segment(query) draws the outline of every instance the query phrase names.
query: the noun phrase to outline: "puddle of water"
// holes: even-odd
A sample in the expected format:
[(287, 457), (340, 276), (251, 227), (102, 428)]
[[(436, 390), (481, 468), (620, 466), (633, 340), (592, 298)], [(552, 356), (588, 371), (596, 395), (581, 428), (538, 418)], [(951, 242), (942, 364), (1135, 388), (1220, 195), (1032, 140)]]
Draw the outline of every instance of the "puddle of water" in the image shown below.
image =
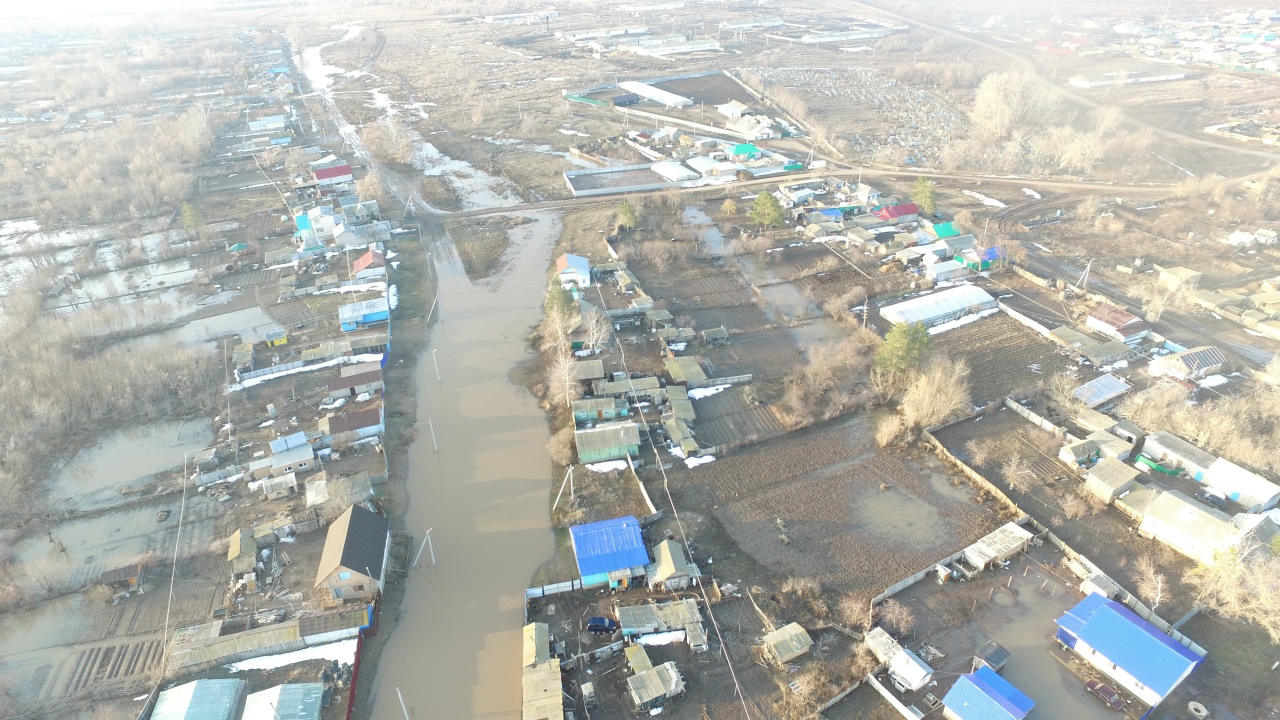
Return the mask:
[(709, 216), (702, 209), (687, 205), (682, 212), (681, 221), (684, 225), (702, 228), (699, 237), (709, 255), (723, 256), (725, 252), (725, 237)]
[[(371, 716), (377, 720), (403, 720), (397, 687), (411, 715), (446, 718), (519, 717), (521, 703), (520, 662), (523, 591), (536, 568), (551, 555), (553, 544), (549, 527), (550, 469), (545, 447), (548, 436), (544, 416), (530, 394), (508, 382), (512, 368), (527, 357), (525, 334), (540, 317), (551, 245), (561, 229), (558, 216), (547, 213), (527, 213), (535, 222), (514, 229), (508, 271), (480, 286), (469, 282), (448, 237), (437, 238), (430, 247), (440, 280), (439, 318), (424, 354), (435, 353), (443, 383), (437, 382), (432, 362), (423, 355), (417, 373), (420, 438), (410, 448), (410, 502), (406, 522), (418, 542), (431, 526), (437, 568), (424, 555), (420, 569), (409, 575), (398, 624), (387, 645), (370, 690), (375, 698)], [(428, 419), (438, 439), (439, 453), (434, 452)], [(423, 652), (423, 648), (448, 648), (447, 652)]]
[(220, 347), (216, 339), (235, 334), (240, 335), (240, 342), (255, 343), (264, 339), (263, 334), (269, 329), (279, 325), (258, 306), (254, 306), (190, 322), (168, 330), (143, 337), (132, 342), (138, 346), (172, 346), (178, 344), (216, 349)]
[(87, 614), (96, 608), (86, 607), (85, 597), (81, 594), (72, 594), (41, 603), (17, 612), (0, 614), (0, 657), (11, 657), (18, 654), (68, 643), (81, 639)]
[(769, 285), (758, 288), (766, 303), (768, 311), (775, 323), (800, 320), (813, 317), (817, 314), (808, 299), (793, 285), (789, 283)]
[(202, 421), (157, 423), (118, 432), (105, 438), (97, 444), (79, 452), (64, 466), (56, 478), (53, 491), (57, 496), (66, 498), (78, 508), (88, 509), (120, 497), (119, 492), (122, 487), (133, 485), (154, 474), (182, 464), (185, 453), (205, 448), (213, 439), (213, 432), (208, 423)]
[(942, 547), (948, 540), (948, 524), (940, 518), (935, 508), (919, 501), (908, 493), (894, 487), (873, 494), (863, 493), (853, 508), (853, 516), (857, 518), (858, 528), (879, 536), (910, 537), (917, 547)]

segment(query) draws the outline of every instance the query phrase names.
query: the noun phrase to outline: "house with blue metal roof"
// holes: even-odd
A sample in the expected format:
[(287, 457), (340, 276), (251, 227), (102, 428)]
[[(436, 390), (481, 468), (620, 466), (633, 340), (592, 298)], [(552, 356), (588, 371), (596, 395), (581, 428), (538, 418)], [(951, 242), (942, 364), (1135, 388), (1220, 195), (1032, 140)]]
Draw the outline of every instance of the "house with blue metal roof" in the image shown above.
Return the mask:
[(976, 671), (959, 677), (943, 699), (944, 709), (943, 717), (949, 720), (1022, 720), (1035, 705), (1033, 701), (989, 667), (983, 666)]
[(651, 562), (643, 540), (639, 521), (633, 515), (571, 527), (570, 534), (576, 560), (584, 587), (608, 584), (612, 587), (625, 586), (631, 578), (645, 575), (645, 566)]
[(1167, 696), (1203, 661), (1203, 657), (1184, 646), (1119, 603), (1097, 594), (1091, 594), (1057, 620), (1056, 639), (1118, 685), (1144, 703), (1155, 706)]

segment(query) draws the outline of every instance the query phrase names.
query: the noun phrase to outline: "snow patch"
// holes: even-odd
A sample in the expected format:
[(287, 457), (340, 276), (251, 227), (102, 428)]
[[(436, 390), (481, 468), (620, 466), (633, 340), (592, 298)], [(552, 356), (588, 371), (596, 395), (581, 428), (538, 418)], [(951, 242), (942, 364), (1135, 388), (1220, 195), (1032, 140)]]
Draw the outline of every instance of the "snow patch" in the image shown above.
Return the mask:
[(711, 396), (723, 391), (731, 387), (728, 383), (704, 388), (696, 388), (688, 391), (688, 397), (691, 399), (699, 399)]
[(580, 132), (570, 129), (563, 128), (559, 128), (557, 131), (563, 134), (571, 136), (590, 137), (589, 134)]
[(372, 291), (382, 292), (386, 290), (386, 282), (380, 282), (365, 283), (346, 286), (316, 292), (314, 294), (319, 295), (349, 293), (367, 292)]
[(1043, 198), (1040, 194), (1032, 189), (1023, 187), (1022, 192), (1031, 197), (1038, 200)]
[(990, 197), (974, 191), (965, 189), (967, 190), (962, 190), (962, 194), (975, 198), (985, 205), (998, 208), (1005, 208), (1008, 206), (1000, 201)]
[(430, 142), (421, 142), (418, 147), (418, 152), (414, 163), (426, 177), (442, 177), (458, 196), (464, 209), (481, 209), (517, 205), (523, 202), (515, 193), (515, 187), (509, 180), (492, 176), (477, 169), (468, 162), (454, 159), (442, 153)]
[(599, 473), (604, 473), (616, 471), (621, 471), (626, 469), (627, 465), (626, 461), (622, 460), (614, 460), (584, 465), (585, 468), (592, 472)]
[(1227, 377), (1219, 374), (1214, 374), (1205, 377), (1198, 382), (1199, 387), (1204, 388), (1211, 388), (1220, 386), (1228, 383), (1229, 381)]
[(398, 305), (398, 291), (396, 285), (393, 284), (389, 286), (387, 293), (389, 308), (394, 310)]
[(670, 631), (655, 633), (640, 636), (636, 641), (637, 644), (648, 646), (661, 646), (685, 642), (685, 630)]
[(715, 461), (715, 456), (711, 455), (707, 455), (705, 456), (689, 458), (685, 459), (686, 467), (691, 468), (710, 463)]
[(223, 666), (232, 673), (249, 670), (270, 670), (301, 662), (312, 660), (334, 660), (348, 664), (354, 664), (357, 648), (357, 638), (352, 638), (334, 643), (306, 648), (292, 652), (255, 658)]
[(282, 371), (248, 379), (231, 385), (226, 390), (227, 394), (248, 388), (276, 378), (318, 370), (343, 364), (357, 364), (365, 362), (380, 362), (383, 357), (383, 353), (375, 353), (336, 358), (325, 362)]

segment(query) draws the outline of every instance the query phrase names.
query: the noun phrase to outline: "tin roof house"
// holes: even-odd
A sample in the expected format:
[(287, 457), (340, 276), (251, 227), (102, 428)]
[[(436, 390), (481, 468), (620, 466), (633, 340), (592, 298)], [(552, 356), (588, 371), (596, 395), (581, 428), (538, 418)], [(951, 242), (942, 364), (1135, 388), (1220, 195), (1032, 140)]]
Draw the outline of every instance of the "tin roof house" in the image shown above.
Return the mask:
[(1137, 316), (1117, 306), (1103, 304), (1093, 309), (1089, 314), (1085, 323), (1087, 327), (1109, 338), (1127, 343), (1134, 343), (1150, 335), (1150, 326), (1143, 320)]
[(1204, 658), (1176, 641), (1119, 603), (1097, 594), (1090, 594), (1057, 620), (1056, 639), (1087, 663), (1145, 704), (1156, 706), (1197, 668)]
[(972, 673), (961, 675), (943, 698), (944, 711), (942, 716), (948, 720), (1023, 720), (1035, 705), (1032, 700), (989, 667), (983, 666)]
[(626, 586), (632, 577), (645, 575), (645, 568), (649, 563), (649, 556), (642, 537), (639, 521), (633, 515), (571, 527), (570, 536), (577, 564), (584, 586), (591, 586), (608, 584), (612, 587)]

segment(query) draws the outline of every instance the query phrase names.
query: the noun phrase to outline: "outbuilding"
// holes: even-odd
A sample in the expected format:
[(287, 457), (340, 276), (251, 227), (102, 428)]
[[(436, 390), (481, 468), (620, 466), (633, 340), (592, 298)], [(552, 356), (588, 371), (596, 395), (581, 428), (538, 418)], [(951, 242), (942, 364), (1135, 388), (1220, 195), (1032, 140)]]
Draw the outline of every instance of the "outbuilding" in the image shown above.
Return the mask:
[(321, 683), (288, 683), (250, 694), (247, 698), (241, 720), (319, 720), (321, 711), (325, 686)]
[(246, 688), (245, 681), (238, 679), (200, 679), (171, 688), (160, 693), (150, 715), (150, 720), (233, 720), (236, 716)]
[(696, 566), (688, 560), (683, 546), (674, 540), (666, 539), (653, 548), (654, 562), (646, 567), (646, 582), (650, 589), (677, 590), (689, 587), (700, 575)]
[(764, 645), (772, 656), (780, 663), (788, 662), (807, 653), (813, 645), (813, 641), (805, 629), (797, 623), (793, 622), (765, 635), (763, 639)]
[(1247, 512), (1254, 513), (1265, 511), (1275, 506), (1280, 499), (1280, 487), (1265, 478), (1223, 458), (1217, 458), (1205, 471), (1203, 479), (1204, 484), (1216, 489), (1245, 508)]
[(971, 673), (960, 676), (943, 699), (943, 717), (949, 720), (1023, 720), (1036, 704), (1032, 700), (989, 667), (984, 666)]
[(628, 403), (620, 398), (605, 397), (601, 398), (589, 398), (576, 400), (571, 404), (575, 423), (597, 422), (605, 420), (613, 420), (627, 417), (629, 409)]
[(353, 442), (382, 434), (385, 429), (383, 405), (379, 402), (378, 406), (357, 411), (323, 417), (318, 422), (318, 428), (321, 434), (329, 438), (331, 443)]
[(354, 397), (363, 393), (368, 393), (372, 394), (381, 392), (384, 388), (384, 383), (381, 368), (374, 364), (374, 369), (354, 375), (344, 375), (329, 382), (328, 387), (330, 397), (334, 398), (341, 397)]
[(628, 690), (634, 709), (639, 712), (647, 712), (662, 707), (667, 700), (682, 696), (685, 692), (685, 684), (674, 661), (669, 661), (656, 667), (632, 676), (627, 679)]
[(363, 329), (369, 326), (389, 321), (389, 314), (390, 308), (387, 298), (383, 297), (342, 305), (338, 309), (338, 315), (341, 329), (345, 332), (350, 332)]
[(631, 578), (643, 575), (650, 559), (641, 534), (639, 521), (633, 515), (570, 527), (570, 537), (578, 569), (585, 587), (607, 584), (611, 587), (626, 586)]
[(1102, 304), (1093, 309), (1089, 314), (1086, 320), (1087, 327), (1109, 338), (1127, 343), (1137, 342), (1150, 335), (1150, 326), (1143, 320), (1137, 316), (1117, 306)]
[(1184, 646), (1119, 603), (1098, 594), (1090, 594), (1057, 620), (1056, 639), (1088, 664), (1146, 705), (1156, 706), (1203, 662), (1203, 657)]
[(1123, 395), (1134, 387), (1115, 373), (1106, 373), (1076, 388), (1072, 395), (1090, 409), (1107, 403)]
[(935, 282), (945, 281), (968, 276), (971, 270), (964, 263), (954, 260), (946, 260), (931, 264), (926, 266), (925, 273), (927, 277)]
[(1092, 494), (1105, 502), (1109, 503), (1117, 497), (1131, 489), (1141, 472), (1117, 459), (1107, 457), (1101, 460), (1086, 472), (1085, 489)]
[(1227, 360), (1221, 351), (1214, 346), (1200, 346), (1163, 356), (1152, 357), (1148, 370), (1151, 375), (1172, 377), (1184, 381), (1193, 381), (1218, 372), (1226, 366)]
[(1217, 459), (1213, 455), (1166, 431), (1161, 430), (1152, 433), (1146, 437), (1142, 449), (1142, 453), (1163, 465), (1183, 468), (1189, 477), (1197, 481), (1202, 481), (1207, 470)]

